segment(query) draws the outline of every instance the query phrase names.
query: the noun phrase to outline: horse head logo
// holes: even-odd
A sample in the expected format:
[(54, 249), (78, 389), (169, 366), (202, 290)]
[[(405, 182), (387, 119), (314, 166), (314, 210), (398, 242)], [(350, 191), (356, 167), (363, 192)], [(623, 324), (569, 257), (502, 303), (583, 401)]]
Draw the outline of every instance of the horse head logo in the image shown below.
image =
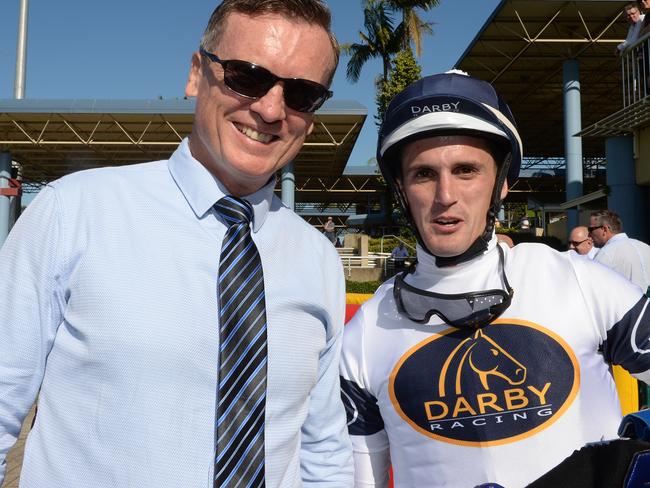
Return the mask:
[(506, 381), (511, 385), (520, 385), (526, 380), (526, 367), (505, 350), (491, 338), (486, 335), (479, 329), (471, 336), (462, 341), (449, 355), (442, 368), (439, 380), (439, 397), (444, 397), (448, 389), (448, 385), (452, 387), (456, 395), (462, 395), (462, 388), (461, 379), (471, 371), (478, 376), (481, 384), (485, 391), (489, 390), (489, 378), (498, 377)]

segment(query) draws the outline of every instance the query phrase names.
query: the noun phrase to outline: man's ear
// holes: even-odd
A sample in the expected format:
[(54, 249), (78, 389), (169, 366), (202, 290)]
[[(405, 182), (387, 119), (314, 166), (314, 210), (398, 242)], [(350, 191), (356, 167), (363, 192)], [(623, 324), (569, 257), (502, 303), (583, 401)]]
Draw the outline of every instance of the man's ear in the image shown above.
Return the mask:
[(200, 54), (197, 51), (192, 54), (190, 69), (185, 89), (185, 95), (189, 97), (196, 97), (198, 93), (199, 84), (202, 76), (202, 62)]

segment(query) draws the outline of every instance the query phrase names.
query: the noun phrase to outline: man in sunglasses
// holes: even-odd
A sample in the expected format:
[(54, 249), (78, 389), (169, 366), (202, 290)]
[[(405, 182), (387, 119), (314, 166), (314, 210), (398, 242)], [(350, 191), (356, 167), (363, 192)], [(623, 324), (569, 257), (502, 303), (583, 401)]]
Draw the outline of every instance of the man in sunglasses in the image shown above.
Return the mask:
[(197, 100), (193, 129), (167, 161), (79, 172), (47, 185), (19, 220), (0, 253), (0, 477), (2, 483), (6, 454), (18, 435), (22, 422), (38, 394), (38, 414), (27, 444), (20, 486), (80, 488), (169, 488), (259, 486), (282, 488), (317, 486), (338, 488), (352, 486), (352, 457), (339, 390), (338, 369), (345, 307), (344, 280), (340, 259), (328, 240), (274, 197), (275, 173), (295, 158), (314, 126), (314, 113), (331, 94), (329, 87), (338, 62), (338, 46), (331, 32), (329, 9), (320, 0), (224, 0), (212, 14), (197, 52), (193, 55), (185, 93)]
[(342, 396), (346, 407), (355, 460), (355, 481), (358, 486), (386, 486), (391, 463), (396, 487), (525, 487), (587, 443), (616, 437), (621, 412), (609, 363), (619, 363), (644, 380), (650, 379), (650, 306), (639, 290), (614, 272), (571, 253), (561, 253), (541, 244), (524, 243), (513, 247), (498, 243), (494, 231), (495, 218), (508, 189), (518, 175), (522, 154), (522, 144), (511, 112), (489, 83), (455, 72), (425, 77), (398, 94), (389, 105), (379, 135), (377, 158), (382, 174), (394, 192), (417, 238), (417, 263), (384, 283), (346, 326), (341, 367)]
[(588, 228), (585, 226), (577, 226), (571, 230), (569, 237), (568, 244), (569, 250), (572, 250), (591, 259), (595, 257), (598, 252), (598, 248), (594, 246), (594, 244), (589, 234)]
[(650, 291), (650, 246), (642, 241), (628, 237), (623, 230), (623, 224), (618, 214), (609, 210), (599, 210), (591, 213), (590, 218), (589, 234), (596, 246), (600, 249), (596, 257), (596, 261), (615, 270), (644, 290)]

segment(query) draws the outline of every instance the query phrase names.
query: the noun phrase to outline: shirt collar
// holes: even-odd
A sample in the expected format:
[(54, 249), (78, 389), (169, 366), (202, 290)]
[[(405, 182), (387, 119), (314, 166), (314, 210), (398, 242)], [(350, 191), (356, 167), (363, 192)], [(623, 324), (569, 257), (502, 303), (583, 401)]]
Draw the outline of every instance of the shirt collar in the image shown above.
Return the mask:
[[(434, 257), (427, 253), (418, 244), (417, 251), (417, 263), (415, 273), (407, 275), (406, 280), (412, 286), (424, 290), (456, 294), (502, 287), (501, 272), (499, 264), (499, 254), (496, 248), (499, 244), (494, 233), (488, 245), (488, 249), (479, 255), (467, 261), (448, 267), (438, 267)], [(508, 260), (509, 249), (504, 249), (506, 264)]]
[[(223, 184), (215, 177), (197, 160), (192, 156), (189, 146), (189, 139), (185, 137), (168, 161), (169, 171), (183, 195), (197, 217), (202, 218), (211, 211), (213, 206), (219, 199), (228, 194), (227, 190)], [(254, 214), (253, 223), (253, 232), (257, 232), (265, 221), (269, 211), (276, 179), (272, 177), (267, 184), (257, 191), (244, 197), (253, 207)]]
[(416, 250), (418, 266), (426, 271), (426, 273), (434, 273), (444, 275), (449, 275), (454, 274), (457, 270), (471, 267), (471, 263), (478, 261), (480, 257), (489, 253), (495, 249), (498, 244), (494, 231), (488, 245), (487, 249), (477, 256), (469, 260), (454, 266), (442, 267), (437, 267), (435, 257), (425, 251), (421, 247), (418, 242), (416, 246)]
[(609, 239), (605, 245), (605, 246), (609, 244), (611, 242), (615, 242), (619, 240), (626, 239), (629, 237), (624, 232), (620, 232), (620, 233), (615, 234)]

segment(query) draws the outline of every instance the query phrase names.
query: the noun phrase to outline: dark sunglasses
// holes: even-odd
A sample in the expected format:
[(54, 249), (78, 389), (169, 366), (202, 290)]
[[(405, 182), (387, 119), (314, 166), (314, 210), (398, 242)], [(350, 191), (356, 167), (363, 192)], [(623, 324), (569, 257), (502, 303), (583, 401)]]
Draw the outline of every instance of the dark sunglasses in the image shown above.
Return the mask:
[(324, 86), (314, 81), (296, 78), (284, 78), (277, 76), (265, 68), (249, 62), (240, 60), (222, 60), (213, 53), (200, 49), (200, 53), (208, 59), (221, 65), (224, 71), (224, 82), (229, 89), (241, 96), (255, 99), (263, 97), (274, 85), (281, 81), (283, 85), (284, 100), (287, 106), (296, 111), (308, 113), (316, 111), (333, 93)]
[(591, 233), (598, 229), (605, 227), (603, 226), (605, 225), (601, 225), (597, 226), (590, 226), (586, 228), (588, 228), (588, 232)]
[(459, 294), (441, 294), (418, 289), (403, 281), (405, 277), (412, 269), (395, 276), (393, 292), (398, 311), (414, 322), (426, 324), (434, 314), (441, 318), (446, 324), (456, 328), (468, 328), (475, 329), (483, 327), (495, 320), (510, 306), (514, 292), (510, 286), (505, 274), (503, 250), (498, 246), (502, 277), (505, 289), (497, 289)]
[(570, 245), (574, 245), (572, 246), (577, 247), (581, 244), (587, 241), (589, 239), (585, 239), (581, 241), (573, 241), (569, 240), (568, 243)]

